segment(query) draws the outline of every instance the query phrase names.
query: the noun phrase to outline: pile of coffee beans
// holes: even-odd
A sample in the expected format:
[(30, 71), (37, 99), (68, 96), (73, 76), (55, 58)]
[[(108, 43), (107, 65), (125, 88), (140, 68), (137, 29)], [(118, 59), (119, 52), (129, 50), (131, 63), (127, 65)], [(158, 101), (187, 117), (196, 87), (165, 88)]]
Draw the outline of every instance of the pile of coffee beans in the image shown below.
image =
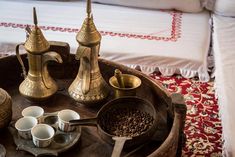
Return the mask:
[(112, 135), (123, 137), (123, 136), (127, 137), (131, 137), (138, 136), (144, 133), (145, 132), (153, 125), (154, 119), (151, 115), (145, 112), (132, 108), (122, 108), (118, 109), (115, 109), (111, 110), (104, 114), (103, 118), (102, 116), (99, 123), (102, 129), (108, 133)]

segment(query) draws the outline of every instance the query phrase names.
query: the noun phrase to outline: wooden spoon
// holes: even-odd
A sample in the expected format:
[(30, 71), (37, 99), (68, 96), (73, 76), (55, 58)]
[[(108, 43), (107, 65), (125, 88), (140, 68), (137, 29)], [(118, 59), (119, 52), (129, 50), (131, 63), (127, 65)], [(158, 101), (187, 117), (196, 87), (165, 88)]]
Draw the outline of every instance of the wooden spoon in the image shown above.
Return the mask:
[(128, 140), (133, 139), (130, 137), (118, 137), (116, 136), (111, 139), (115, 140), (115, 143), (114, 148), (112, 154), (112, 156), (110, 157), (120, 157), (123, 147), (127, 139)]

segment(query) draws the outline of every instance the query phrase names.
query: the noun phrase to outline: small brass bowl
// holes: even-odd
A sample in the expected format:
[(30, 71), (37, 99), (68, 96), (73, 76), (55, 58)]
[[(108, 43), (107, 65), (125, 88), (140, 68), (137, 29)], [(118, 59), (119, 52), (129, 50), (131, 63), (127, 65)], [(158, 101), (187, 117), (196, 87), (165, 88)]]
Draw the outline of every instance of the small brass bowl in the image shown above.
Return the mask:
[(141, 83), (141, 79), (136, 76), (128, 74), (122, 74), (122, 78), (125, 86), (125, 88), (123, 88), (119, 87), (118, 81), (116, 77), (114, 76), (113, 76), (109, 79), (109, 83), (114, 89), (114, 94), (115, 98), (117, 98), (125, 96), (136, 96), (136, 92), (139, 87), (140, 87)]

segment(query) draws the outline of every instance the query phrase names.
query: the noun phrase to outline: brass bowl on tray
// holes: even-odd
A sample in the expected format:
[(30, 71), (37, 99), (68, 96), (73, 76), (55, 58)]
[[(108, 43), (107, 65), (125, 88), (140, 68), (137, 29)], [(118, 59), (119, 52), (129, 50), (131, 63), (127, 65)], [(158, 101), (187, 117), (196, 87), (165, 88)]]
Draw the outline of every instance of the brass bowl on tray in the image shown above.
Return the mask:
[[(117, 98), (125, 96), (136, 96), (137, 91), (141, 85), (141, 79), (138, 77), (134, 75), (128, 74), (121, 74), (121, 71), (120, 74), (115, 76), (115, 75), (113, 76), (109, 79), (109, 84), (113, 87), (114, 91), (114, 96)], [(116, 74), (117, 68), (115, 71), (115, 74)]]

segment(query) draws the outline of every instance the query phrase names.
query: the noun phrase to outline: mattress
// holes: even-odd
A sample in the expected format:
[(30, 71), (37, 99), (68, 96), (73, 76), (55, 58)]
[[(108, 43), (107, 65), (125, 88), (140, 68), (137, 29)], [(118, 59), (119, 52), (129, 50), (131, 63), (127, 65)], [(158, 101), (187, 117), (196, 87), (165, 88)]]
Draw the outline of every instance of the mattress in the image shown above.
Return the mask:
[(234, 147), (235, 139), (235, 126), (234, 122), (235, 116), (234, 112), (235, 110), (235, 96), (234, 98), (235, 88), (235, 49), (235, 18), (225, 17), (214, 15), (213, 17), (214, 29), (213, 38), (215, 62), (215, 72), (216, 90), (218, 97), (220, 109), (220, 113), (222, 121), (223, 132), (224, 144), (224, 151), (223, 149), (224, 156), (230, 157), (235, 156), (235, 145)]
[[(100, 57), (127, 65), (127, 66), (139, 69), (146, 73), (151, 73), (155, 71), (160, 71), (163, 75), (168, 76), (178, 73), (187, 78), (198, 76), (201, 81), (207, 81), (210, 79), (208, 72), (207, 58), (210, 42), (210, 26), (209, 22), (210, 16), (207, 11), (193, 14), (173, 11), (153, 10), (147, 10), (134, 8), (97, 4), (93, 4), (94, 21), (102, 36)], [(39, 23), (47, 40), (65, 41), (69, 43), (74, 54), (78, 45), (75, 38), (76, 34), (79, 30), (85, 17), (85, 2), (81, 1), (62, 2), (54, 1), (37, 1), (23, 0), (19, 1), (7, 0), (0, 0), (0, 44), (6, 46), (2, 46), (1, 51), (5, 53), (14, 53), (14, 45), (25, 41), (25, 28), (27, 24), (32, 26), (32, 8), (34, 5), (37, 9)]]

